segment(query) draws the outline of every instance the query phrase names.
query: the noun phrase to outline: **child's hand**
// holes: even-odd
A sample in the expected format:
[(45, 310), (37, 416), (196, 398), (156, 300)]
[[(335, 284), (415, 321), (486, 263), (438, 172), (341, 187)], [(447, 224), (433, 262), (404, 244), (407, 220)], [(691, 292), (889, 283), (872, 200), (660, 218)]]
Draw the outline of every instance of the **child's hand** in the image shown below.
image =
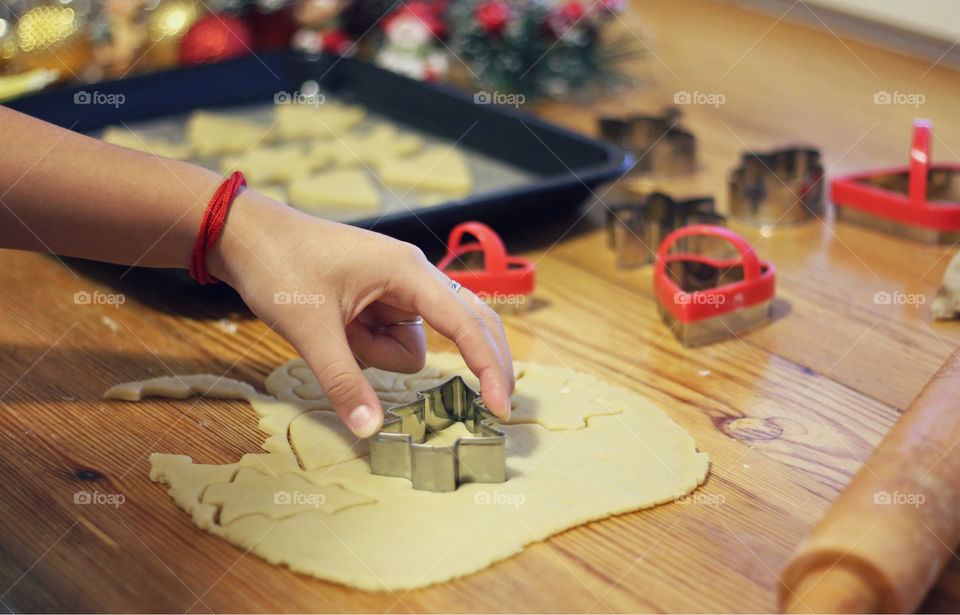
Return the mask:
[[(234, 199), (221, 234), (206, 258), (209, 272), (236, 288), (256, 315), (290, 341), (308, 363), (342, 419), (358, 436), (371, 436), (382, 423), (381, 403), (356, 362), (389, 370), (412, 372), (421, 368), (425, 359), (424, 331), (419, 324), (404, 324), (421, 317), (458, 345), (469, 368), (478, 376), (487, 408), (506, 419), (514, 383), (511, 359), (499, 317), (466, 289), (455, 293), (448, 281), (416, 248), (384, 236), (311, 217), (244, 189)], [(187, 267), (207, 203), (225, 178), (198, 166), (113, 146), (0, 107), (0, 186), (5, 187), (0, 215), (0, 247), (33, 250), (145, 267)]]
[(416, 323), (419, 316), (458, 346), (469, 368), (479, 377), (486, 407), (502, 418), (508, 418), (514, 382), (512, 362), (500, 319), (495, 312), (466, 289), (452, 290), (449, 279), (425, 259), (420, 249), (376, 233), (317, 219), (272, 201), (246, 189), (235, 198), (222, 234), (207, 260), (211, 273), (235, 287), (256, 315), (291, 342), (312, 369), (342, 420), (359, 436), (368, 437), (380, 429), (383, 411), (376, 393), (362, 373), (359, 363), (393, 371), (414, 372), (422, 368), (425, 358), (425, 338), (422, 326)]

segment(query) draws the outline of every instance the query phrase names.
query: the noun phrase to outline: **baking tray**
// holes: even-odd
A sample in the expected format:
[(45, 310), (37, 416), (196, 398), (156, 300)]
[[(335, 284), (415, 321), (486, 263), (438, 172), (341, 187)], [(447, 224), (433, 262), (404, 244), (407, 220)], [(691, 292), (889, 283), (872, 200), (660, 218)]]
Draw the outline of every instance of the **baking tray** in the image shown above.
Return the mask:
[[(373, 114), (442, 142), (455, 143), (472, 157), (512, 171), (512, 180), (501, 185), (477, 178), (478, 191), (467, 197), (415, 209), (397, 208), (366, 217), (342, 221), (414, 242), (429, 252), (436, 250), (451, 227), (467, 219), (479, 219), (500, 229), (527, 225), (581, 204), (595, 186), (623, 174), (631, 164), (628, 156), (615, 146), (558, 127), (512, 107), (474, 103), (474, 92), (466, 92), (444, 85), (418, 82), (355, 59), (326, 56), (307, 56), (291, 51), (279, 51), (213, 64), (177, 69), (114, 81), (89, 84), (32, 95), (10, 102), (9, 107), (73, 130), (96, 134), (107, 125), (124, 123), (136, 127), (146, 121), (186, 114), (198, 109), (232, 112), (253, 105), (272, 104), (278, 91), (297, 92), (305, 81), (316, 80), (322, 91), (343, 102), (360, 104)], [(123, 95), (123, 105), (74, 104), (75, 93), (96, 92), (98, 96)]]

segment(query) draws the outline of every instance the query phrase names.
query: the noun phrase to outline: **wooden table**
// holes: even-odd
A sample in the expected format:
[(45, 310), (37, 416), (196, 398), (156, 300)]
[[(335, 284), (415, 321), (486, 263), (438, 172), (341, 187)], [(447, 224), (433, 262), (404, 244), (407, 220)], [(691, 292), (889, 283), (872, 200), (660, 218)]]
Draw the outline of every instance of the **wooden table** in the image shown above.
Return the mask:
[[(148, 481), (148, 454), (154, 451), (186, 453), (203, 463), (225, 463), (260, 449), (254, 414), (245, 404), (222, 401), (151, 401), (135, 405), (101, 401), (103, 390), (119, 381), (176, 373), (221, 373), (257, 384), (293, 351), (283, 340), (237, 310), (235, 333), (218, 321), (223, 307), (128, 281), (122, 307), (75, 305), (75, 292), (112, 292), (81, 268), (72, 272), (47, 255), (0, 252), (0, 311), (3, 315), (0, 370), (0, 596), (17, 610), (176, 611), (767, 611), (773, 609), (778, 573), (792, 551), (943, 359), (960, 343), (960, 325), (932, 323), (929, 304), (951, 253), (946, 249), (916, 245), (827, 220), (760, 236), (756, 229), (735, 225), (778, 270), (776, 317), (768, 327), (700, 350), (684, 350), (657, 318), (649, 270), (617, 271), (592, 214), (571, 229), (567, 220), (544, 225), (539, 246), (527, 253), (540, 263), (534, 309), (504, 320), (516, 358), (570, 366), (647, 395), (692, 433), (713, 462), (703, 493), (723, 497), (719, 506), (673, 504), (572, 529), (467, 579), (404, 594), (367, 594), (279, 569), (195, 528), (160, 487)], [(960, 84), (955, 72), (723, 4), (670, 0), (637, 2), (628, 25), (646, 36), (651, 52), (636, 72), (646, 80), (645, 90), (587, 106), (553, 105), (538, 112), (583, 130), (591, 130), (597, 110), (655, 109), (681, 90), (724, 94), (725, 105), (685, 107), (687, 124), (699, 138), (702, 170), (681, 189), (723, 195), (724, 176), (742, 151), (804, 141), (820, 147), (830, 174), (905, 162), (913, 116), (933, 118), (936, 159), (958, 159), (950, 147), (960, 149), (960, 122), (955, 120)], [(960, 565), (954, 561), (924, 606), (932, 611), (960, 609)], [(75, 505), (74, 493), (81, 489), (126, 494), (121, 507)], [(922, 108), (873, 104), (873, 93), (880, 90), (924, 94)], [(925, 305), (884, 305), (873, 302), (876, 291), (922, 293)], [(432, 335), (432, 349), (449, 348)]]

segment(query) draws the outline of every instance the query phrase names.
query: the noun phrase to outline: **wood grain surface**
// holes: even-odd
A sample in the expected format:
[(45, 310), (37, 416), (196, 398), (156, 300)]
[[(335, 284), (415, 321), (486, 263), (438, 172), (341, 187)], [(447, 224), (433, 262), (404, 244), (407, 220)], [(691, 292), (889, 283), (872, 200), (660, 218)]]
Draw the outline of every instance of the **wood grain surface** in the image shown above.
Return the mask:
[[(952, 250), (909, 243), (827, 219), (769, 233), (733, 223), (778, 270), (775, 318), (767, 327), (696, 351), (682, 348), (656, 315), (649, 268), (618, 272), (599, 225), (599, 207), (583, 215), (544, 221), (543, 227), (507, 237), (511, 248), (538, 260), (538, 289), (528, 312), (504, 316), (515, 358), (572, 367), (649, 396), (694, 436), (713, 463), (700, 500), (671, 504), (569, 530), (468, 578), (408, 593), (365, 593), (291, 573), (196, 529), (160, 486), (149, 482), (147, 456), (154, 451), (189, 454), (202, 463), (228, 463), (260, 448), (255, 416), (245, 403), (214, 400), (106, 402), (101, 393), (116, 382), (175, 373), (214, 373), (260, 384), (271, 369), (293, 355), (291, 347), (227, 296), (185, 296), (141, 272), (131, 272), (115, 289), (102, 281), (124, 272), (35, 254), (0, 252), (0, 567), (0, 607), (25, 611), (613, 612), (618, 611), (772, 611), (779, 572), (789, 555), (944, 358), (960, 343), (960, 323), (932, 323), (929, 305)], [(699, 138), (700, 168), (696, 176), (672, 185), (677, 192), (715, 194), (724, 206), (724, 177), (742, 152), (802, 142), (820, 147), (829, 174), (905, 163), (913, 116), (933, 118), (935, 160), (958, 160), (960, 128), (955, 109), (960, 90), (957, 73), (917, 60), (724, 4), (683, 0), (638, 0), (620, 26), (641, 35), (649, 55), (634, 67), (643, 89), (587, 104), (548, 104), (535, 110), (548, 118), (591, 133), (597, 112), (656, 111), (680, 91), (724, 94), (724, 105), (686, 105), (684, 122)], [(960, 610), (960, 565), (954, 560), (923, 607), (930, 612)], [(83, 489), (125, 496), (120, 507), (75, 505), (74, 494)], [(925, 95), (922, 107), (873, 104), (877, 90)], [(75, 304), (76, 292), (123, 292), (127, 302), (120, 306)], [(922, 294), (928, 301), (920, 306), (877, 304), (873, 294), (884, 291)], [(431, 349), (448, 351), (452, 346), (431, 333)]]

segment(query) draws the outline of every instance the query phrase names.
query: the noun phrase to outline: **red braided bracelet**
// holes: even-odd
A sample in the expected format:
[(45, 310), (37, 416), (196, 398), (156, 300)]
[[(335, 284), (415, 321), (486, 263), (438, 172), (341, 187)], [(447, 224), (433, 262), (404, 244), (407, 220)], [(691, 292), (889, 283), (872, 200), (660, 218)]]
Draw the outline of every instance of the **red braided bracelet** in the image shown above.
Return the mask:
[(208, 205), (202, 220), (198, 236), (191, 256), (190, 275), (202, 284), (216, 283), (218, 280), (209, 274), (206, 265), (206, 256), (216, 241), (223, 227), (229, 207), (239, 190), (241, 186), (246, 186), (245, 178), (240, 171), (235, 171), (219, 187)]

